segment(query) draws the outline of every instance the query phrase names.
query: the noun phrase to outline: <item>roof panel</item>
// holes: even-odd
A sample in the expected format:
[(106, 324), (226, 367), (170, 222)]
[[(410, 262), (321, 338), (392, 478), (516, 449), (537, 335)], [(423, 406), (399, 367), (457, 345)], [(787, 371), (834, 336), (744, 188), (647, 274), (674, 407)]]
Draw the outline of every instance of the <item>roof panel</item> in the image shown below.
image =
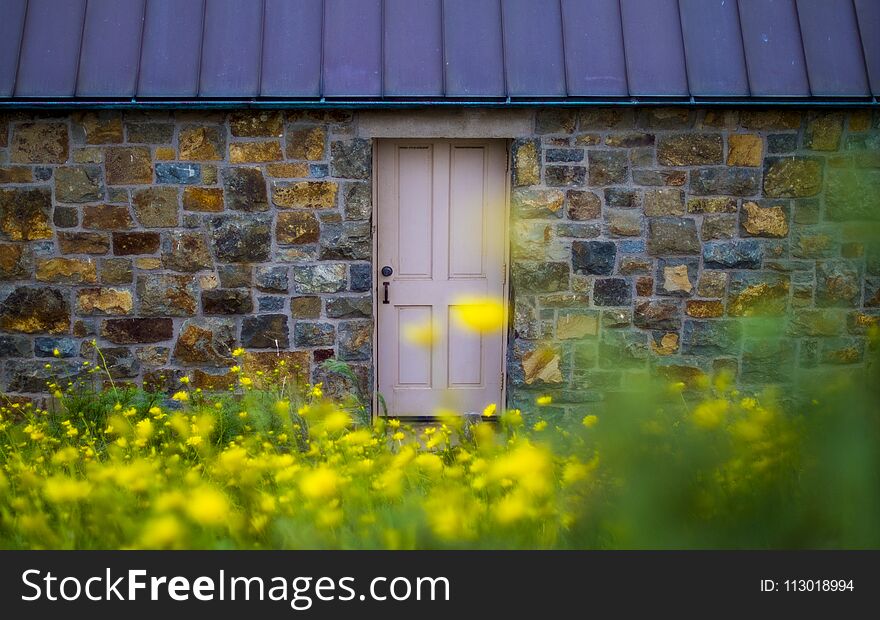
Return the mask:
[(148, 97), (192, 97), (198, 95), (198, 89), (205, 0), (148, 0), (146, 8), (138, 87), (138, 95)]
[(321, 36), (323, 13), (323, 0), (300, 0), (293, 2), (286, 0), (266, 0), (261, 83), (261, 95), (273, 97), (316, 97), (320, 95), (321, 66)]
[(442, 38), (442, 0), (385, 0), (384, 13), (384, 94), (391, 96), (430, 96), (443, 95)]
[(867, 96), (869, 91), (863, 56), (859, 38), (858, 24), (852, 0), (797, 0), (797, 7), (811, 91), (812, 95), (831, 96)]
[(593, 96), (626, 96), (628, 92), (622, 30), (618, 0), (561, 0), (561, 6), (563, 23), (567, 89), (570, 96), (586, 97)]
[(753, 96), (809, 96), (810, 92), (805, 65), (795, 0), (739, 0), (739, 10), (750, 89)]
[(559, 0), (502, 0), (505, 60), (507, 80), (507, 94), (514, 97), (518, 96), (535, 97), (541, 96), (560, 97), (566, 95), (564, 60), (562, 40), (562, 24)]
[(880, 3), (875, 0), (854, 0), (859, 25), (861, 42), (866, 63), (871, 90), (874, 95), (880, 95)]
[(262, 54), (263, 0), (206, 0), (199, 92), (200, 96), (231, 97), (245, 97), (258, 95), (260, 83), (260, 63)]
[(325, 0), (324, 23), (323, 72), (323, 95), (331, 97), (342, 96), (361, 97), (382, 95), (381, 57), (382, 53), (382, 0)]
[(506, 95), (502, 45), (501, 16), (499, 0), (444, 0), (444, 48), (446, 76), (446, 95), (458, 97), (502, 97)]
[(135, 92), (144, 16), (145, 0), (88, 0), (77, 84), (77, 95), (99, 97), (132, 96)]
[(682, 31), (687, 63), (687, 71), (690, 94), (696, 96), (748, 96), (749, 90), (741, 34), (738, 10), (736, 0), (679, 0)]
[(688, 96), (688, 89), (678, 5), (676, 0), (620, 0), (629, 92), (635, 96)]
[(53, 0), (29, 0), (15, 92), (17, 97), (69, 97), (74, 95), (75, 91), (83, 21), (85, 16), (86, 0), (71, 0), (64, 2)]
[(6, 0), (0, 3), (0, 97), (11, 97), (14, 91), (17, 70), (26, 10), (26, 0)]

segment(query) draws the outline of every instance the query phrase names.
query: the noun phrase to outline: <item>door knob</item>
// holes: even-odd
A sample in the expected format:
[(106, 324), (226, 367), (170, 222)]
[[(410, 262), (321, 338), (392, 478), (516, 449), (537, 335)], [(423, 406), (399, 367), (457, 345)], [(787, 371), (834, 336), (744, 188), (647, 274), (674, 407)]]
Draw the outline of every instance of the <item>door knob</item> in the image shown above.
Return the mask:
[(384, 277), (389, 277), (393, 274), (393, 270), (389, 265), (388, 267), (387, 265), (382, 267), (381, 271), (381, 275)]

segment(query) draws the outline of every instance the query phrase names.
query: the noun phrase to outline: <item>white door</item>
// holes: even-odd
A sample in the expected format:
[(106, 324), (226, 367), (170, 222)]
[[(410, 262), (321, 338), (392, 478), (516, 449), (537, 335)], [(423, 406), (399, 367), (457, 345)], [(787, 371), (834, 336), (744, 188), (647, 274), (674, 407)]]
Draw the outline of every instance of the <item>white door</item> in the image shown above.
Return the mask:
[[(383, 140), (378, 143), (377, 160), (377, 372), (379, 392), (385, 400), (390, 416), (432, 416), (441, 408), (464, 413), (481, 411), (492, 402), (501, 405), (504, 325), (494, 330), (476, 331), (461, 322), (458, 308), (464, 298), (491, 298), (502, 302), (505, 282), (506, 188), (507, 153), (505, 143), (499, 140)], [(390, 268), (391, 275), (383, 275), (383, 268)]]

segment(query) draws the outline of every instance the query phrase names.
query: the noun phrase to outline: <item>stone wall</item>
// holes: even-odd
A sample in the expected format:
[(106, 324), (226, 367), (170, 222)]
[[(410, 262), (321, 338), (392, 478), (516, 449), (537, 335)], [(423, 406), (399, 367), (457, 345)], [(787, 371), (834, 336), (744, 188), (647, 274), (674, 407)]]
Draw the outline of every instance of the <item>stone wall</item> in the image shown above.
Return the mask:
[(513, 403), (526, 405), (539, 393), (554, 394), (554, 404), (574, 410), (652, 369), (674, 380), (693, 381), (725, 368), (743, 385), (786, 383), (822, 364), (863, 364), (866, 329), (877, 322), (880, 305), (880, 234), (860, 220), (880, 221), (880, 119), (869, 111), (722, 110), (592, 108), (538, 111), (534, 136), (514, 142), (512, 213), (514, 327), (509, 363)]
[[(514, 135), (511, 189), (511, 274), (512, 320), (508, 363), (511, 402), (530, 403), (537, 394), (552, 393), (557, 406), (575, 408), (653, 368), (687, 381), (720, 367), (732, 370), (743, 384), (790, 381), (795, 374), (823, 364), (862, 364), (867, 327), (877, 320), (880, 303), (880, 243), (867, 221), (880, 221), (880, 119), (869, 111), (699, 110), (684, 108), (562, 108), (534, 111), (534, 134)], [(185, 372), (204, 389), (226, 386), (232, 347), (244, 346), (248, 365), (269, 368), (282, 350), (287, 366), (341, 394), (353, 389), (346, 378), (324, 372), (319, 363), (332, 356), (350, 362), (365, 393), (372, 386), (371, 143), (358, 135), (356, 112), (252, 111), (13, 113), (0, 118), (0, 389), (10, 393), (41, 393), (48, 373), (73, 375), (94, 354), (86, 343), (96, 338), (116, 379), (170, 389)], [(748, 322), (759, 316), (781, 317), (785, 327), (770, 337), (749, 332)], [(51, 371), (44, 367), (56, 348), (61, 356)]]
[[(75, 373), (83, 360), (95, 357), (87, 342), (96, 338), (116, 380), (163, 388), (174, 387), (182, 374), (189, 373), (197, 387), (222, 388), (230, 381), (231, 352), (236, 345), (248, 349), (247, 363), (258, 368), (272, 365), (278, 349), (300, 376), (325, 381), (336, 393), (351, 390), (344, 377), (324, 377), (318, 363), (333, 356), (350, 361), (365, 391), (371, 383), (371, 143), (353, 136), (352, 113), (287, 111), (225, 113), (180, 111), (11, 115), (0, 118), (0, 355), (4, 358), (1, 389), (10, 392), (41, 392), (48, 374)], [(62, 356), (51, 371), (44, 367), (56, 348)]]

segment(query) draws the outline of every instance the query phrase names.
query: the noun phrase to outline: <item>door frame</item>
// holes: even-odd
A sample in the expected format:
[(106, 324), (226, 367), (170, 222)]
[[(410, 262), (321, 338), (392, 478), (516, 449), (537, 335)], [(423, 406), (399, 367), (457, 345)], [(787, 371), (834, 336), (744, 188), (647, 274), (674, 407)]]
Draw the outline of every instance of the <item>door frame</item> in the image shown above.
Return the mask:
[[(504, 188), (503, 257), (503, 270), (502, 297), (504, 309), (504, 320), (501, 331), (502, 338), (501, 349), (501, 402), (497, 403), (499, 414), (506, 409), (508, 384), (507, 359), (508, 342), (510, 338), (510, 272), (511, 268), (510, 249), (510, 209), (512, 140), (508, 138), (458, 138), (454, 137), (436, 138), (414, 137), (408, 138), (371, 138), (372, 168), (371, 182), (372, 186), (371, 227), (372, 244), (371, 253), (371, 263), (372, 327), (373, 331), (372, 348), (372, 378), (371, 419), (382, 417), (394, 418), (396, 416), (386, 416), (380, 405), (379, 396), (379, 366), (378, 347), (379, 343), (378, 316), (379, 289), (378, 238), (379, 213), (378, 196), (379, 176), (380, 172), (378, 164), (378, 142), (386, 140), (392, 141), (410, 140), (414, 141), (439, 140), (480, 142), (501, 141), (505, 144), (506, 161)], [(436, 420), (436, 416), (405, 416), (406, 420), (412, 422), (432, 422)]]

